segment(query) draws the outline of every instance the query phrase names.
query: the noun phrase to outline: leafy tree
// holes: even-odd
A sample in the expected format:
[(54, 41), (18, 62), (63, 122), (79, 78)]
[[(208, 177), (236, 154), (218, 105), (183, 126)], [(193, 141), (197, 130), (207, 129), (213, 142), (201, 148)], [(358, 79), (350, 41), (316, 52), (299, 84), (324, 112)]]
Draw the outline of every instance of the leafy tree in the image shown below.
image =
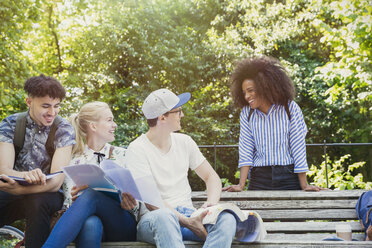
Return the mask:
[[(309, 131), (307, 138), (307, 143), (326, 142), (369, 142), (371, 138), (371, 31), (371, 9), (369, 1), (357, 0), (290, 0), (286, 1), (210, 0), (108, 0), (104, 1), (84, 0), (77, 1), (27, 0), (14, 1), (3, 0), (0, 10), (1, 23), (0, 74), (0, 117), (25, 109), (22, 86), (25, 79), (32, 75), (42, 73), (57, 77), (69, 91), (61, 114), (66, 116), (75, 111), (85, 102), (96, 100), (108, 102), (112, 108), (118, 125), (115, 144), (124, 146), (146, 130), (147, 126), (141, 112), (142, 101), (153, 90), (165, 87), (177, 93), (191, 92), (193, 97), (185, 109), (183, 121), (183, 131), (191, 135), (198, 144), (237, 144), (239, 134), (239, 111), (233, 107), (229, 94), (229, 77), (237, 60), (250, 56), (267, 55), (279, 58), (288, 70), (297, 89), (296, 100), (302, 108)], [(217, 152), (216, 169), (220, 175), (232, 181), (237, 167), (238, 154), (236, 149), (224, 148)], [(372, 163), (367, 149), (338, 149), (328, 150), (329, 158), (334, 160), (344, 154), (351, 154), (350, 164), (364, 157), (368, 165)], [(309, 164), (321, 165), (322, 160), (318, 149), (308, 149)], [(214, 149), (203, 148), (203, 152), (212, 164), (214, 159)], [(372, 178), (371, 166), (357, 168)]]
[(24, 33), (32, 29), (33, 20), (34, 21), (38, 19), (38, 8), (40, 5), (40, 1), (36, 0), (22, 0), (18, 1), (4, 0), (0, 2), (0, 86), (0, 118), (2, 119), (9, 114), (26, 108), (23, 99), (23, 93), (21, 89), (24, 81), (33, 71), (31, 63), (27, 58), (27, 53), (24, 49), (23, 43)]

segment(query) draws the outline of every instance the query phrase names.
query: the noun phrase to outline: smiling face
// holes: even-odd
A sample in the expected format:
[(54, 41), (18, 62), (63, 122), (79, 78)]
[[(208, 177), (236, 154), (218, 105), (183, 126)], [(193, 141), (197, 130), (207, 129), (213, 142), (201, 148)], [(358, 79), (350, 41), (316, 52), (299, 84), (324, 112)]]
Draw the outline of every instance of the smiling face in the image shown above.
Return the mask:
[(58, 114), (60, 106), (60, 102), (61, 100), (57, 98), (52, 98), (48, 96), (42, 97), (32, 97), (30, 96), (26, 98), (26, 102), (29, 108), (31, 119), (39, 126), (49, 126), (51, 125)]
[(243, 81), (242, 86), (242, 91), (245, 99), (248, 103), (252, 109), (258, 109), (263, 112), (267, 113), (271, 105), (263, 98), (258, 96), (256, 93), (254, 81), (250, 79), (247, 79)]
[(101, 114), (100, 112), (101, 118), (96, 122), (92, 123), (92, 128), (95, 132), (94, 133), (97, 137), (105, 143), (114, 141), (115, 139), (115, 134), (114, 134), (116, 127), (117, 129), (117, 125), (114, 121), (114, 118), (112, 113), (110, 109), (106, 108), (106, 110), (105, 108)]

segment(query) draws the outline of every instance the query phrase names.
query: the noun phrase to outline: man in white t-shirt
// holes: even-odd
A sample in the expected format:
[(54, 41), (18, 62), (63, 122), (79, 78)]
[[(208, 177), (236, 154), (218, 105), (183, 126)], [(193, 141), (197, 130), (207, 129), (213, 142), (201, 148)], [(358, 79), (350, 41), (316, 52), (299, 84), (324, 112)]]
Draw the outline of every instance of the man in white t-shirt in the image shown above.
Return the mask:
[[(191, 189), (187, 177), (189, 169), (194, 170), (199, 177), (205, 182), (207, 189), (207, 200), (202, 207), (206, 207), (217, 204), (220, 198), (221, 188), (220, 178), (202, 154), (194, 141), (187, 135), (173, 132), (181, 130), (181, 119), (184, 115), (181, 108), (191, 97), (190, 93), (184, 93), (178, 96), (166, 89), (160, 89), (151, 93), (144, 101), (142, 109), (149, 126), (149, 131), (132, 142), (127, 149), (126, 158), (127, 167), (131, 170), (135, 178), (151, 174), (154, 178), (162, 198), (167, 208), (153, 210), (143, 215), (138, 224), (137, 239), (154, 244), (158, 247), (165, 248), (172, 248), (185, 247), (182, 240), (193, 240), (198, 241), (205, 240), (204, 247), (223, 248), (230, 247), (235, 233), (236, 221), (233, 215), (224, 211), (219, 217), (215, 225), (203, 225), (202, 221), (207, 211), (196, 217), (190, 218), (191, 213), (195, 211), (191, 199)], [(133, 209), (136, 205), (136, 201), (128, 194), (124, 194), (122, 206), (126, 209)]]

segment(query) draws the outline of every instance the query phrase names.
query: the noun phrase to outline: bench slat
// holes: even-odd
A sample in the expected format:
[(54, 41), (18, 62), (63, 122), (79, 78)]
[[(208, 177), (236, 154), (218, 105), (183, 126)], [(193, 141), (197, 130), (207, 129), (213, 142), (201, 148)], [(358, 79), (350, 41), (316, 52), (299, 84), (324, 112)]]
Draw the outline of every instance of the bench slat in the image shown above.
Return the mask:
[[(333, 242), (329, 241), (313, 241), (315, 240), (303, 241), (300, 237), (296, 237), (300, 240), (267, 240), (248, 244), (239, 242), (233, 242), (231, 248), (275, 248), (279, 247), (296, 248), (312, 248), (316, 247), (339, 248), (371, 248), (371, 242), (365, 241), (337, 241)], [(103, 248), (131, 248), (129, 247), (138, 248), (155, 248), (155, 246), (147, 243), (141, 242), (106, 242), (101, 244)], [(202, 243), (197, 242), (185, 241), (185, 248), (202, 248)], [(71, 245), (67, 248), (75, 248), (75, 246)]]
[[(279, 200), (290, 199), (290, 200), (301, 199), (358, 199), (361, 194), (367, 190), (345, 190), (341, 191), (337, 190), (331, 190), (316, 192), (309, 192), (298, 190), (288, 190), (286, 191), (278, 190), (276, 191), (253, 191), (231, 192), (222, 192), (221, 197), (221, 201), (246, 200)], [(193, 191), (192, 194), (192, 200), (206, 200), (207, 196), (205, 191)]]
[[(264, 226), (267, 232), (303, 232), (318, 232), (316, 233), (325, 232), (331, 232), (335, 233), (335, 226), (338, 224), (343, 224), (346, 222), (264, 222)], [(360, 223), (356, 221), (354, 222), (347, 222), (351, 227), (353, 232), (362, 232)]]
[[(335, 233), (317, 233), (297, 234), (280, 234), (274, 233), (276, 234), (272, 234), (268, 233), (264, 240), (291, 240), (313, 241), (322, 241), (322, 239), (333, 236), (337, 236), (336, 235)], [(353, 233), (351, 238), (361, 241), (364, 239), (364, 234), (358, 233)], [(372, 246), (372, 243), (369, 244)]]
[(265, 241), (248, 244), (232, 244), (232, 248), (275, 248), (281, 247), (290, 248), (371, 248), (370, 242), (366, 241), (332, 241), (334, 242), (326, 241), (304, 241), (296, 240), (297, 241), (290, 240), (276, 241)]
[[(243, 209), (251, 210), (266, 209), (312, 209), (316, 208), (323, 209), (343, 209), (347, 208), (354, 209), (356, 204), (357, 200), (280, 200), (274, 201), (270, 200), (264, 201), (249, 201), (245, 200), (239, 201), (235, 200), (231, 202)], [(193, 201), (194, 207), (198, 208), (201, 207), (204, 201)]]
[(341, 220), (339, 221), (346, 220), (357, 220), (356, 210), (352, 209), (323, 210), (319, 209), (308, 209), (304, 210), (290, 210), (290, 212), (287, 210), (257, 210), (257, 212), (261, 217), (265, 221), (282, 220), (299, 220), (297, 221), (306, 220), (331, 220), (336, 221)]

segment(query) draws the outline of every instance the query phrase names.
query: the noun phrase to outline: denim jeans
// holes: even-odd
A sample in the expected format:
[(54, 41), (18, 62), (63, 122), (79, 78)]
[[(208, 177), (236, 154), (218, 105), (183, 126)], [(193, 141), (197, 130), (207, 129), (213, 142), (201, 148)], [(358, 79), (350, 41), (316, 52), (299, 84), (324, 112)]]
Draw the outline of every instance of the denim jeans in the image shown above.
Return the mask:
[(26, 231), (25, 248), (40, 248), (47, 238), (50, 231), (50, 218), (53, 213), (61, 209), (63, 202), (63, 195), (59, 192), (48, 192), (24, 195), (14, 195), (1, 191), (0, 192), (0, 228), (4, 225), (13, 223), (15, 220), (26, 219)]
[(250, 167), (248, 190), (301, 190), (299, 179), (297, 173), (294, 173), (294, 164), (290, 165), (284, 165), (286, 166), (278, 165), (274, 166)]
[[(137, 234), (138, 240), (154, 244), (158, 247), (165, 248), (184, 248), (183, 240), (202, 241), (190, 229), (180, 226), (178, 218), (170, 209), (157, 209), (159, 210), (152, 211), (144, 215), (138, 224), (138, 232)], [(230, 247), (236, 231), (236, 220), (234, 216), (227, 212), (222, 212), (219, 216), (215, 225), (205, 225), (208, 235), (203, 247), (218, 248), (225, 248)], [(175, 209), (185, 216), (189, 217), (194, 210), (188, 208), (178, 207)]]
[(104, 233), (105, 237), (104, 241), (132, 241), (136, 240), (136, 223), (132, 215), (127, 211), (122, 209), (119, 202), (107, 196), (100, 192), (88, 188), (83, 192), (66, 212), (62, 216), (55, 226), (49, 237), (43, 246), (44, 248), (55, 247), (65, 247), (79, 235), (79, 236), (75, 244), (80, 247), (88, 247), (92, 248), (96, 247), (100, 247), (102, 237), (102, 233)]
[(103, 226), (102, 222), (100, 218), (94, 215), (92, 215), (84, 222), (83, 226), (80, 231), (74, 242), (75, 242), (75, 246), (78, 248), (82, 248), (97, 247), (101, 242), (104, 238)]

